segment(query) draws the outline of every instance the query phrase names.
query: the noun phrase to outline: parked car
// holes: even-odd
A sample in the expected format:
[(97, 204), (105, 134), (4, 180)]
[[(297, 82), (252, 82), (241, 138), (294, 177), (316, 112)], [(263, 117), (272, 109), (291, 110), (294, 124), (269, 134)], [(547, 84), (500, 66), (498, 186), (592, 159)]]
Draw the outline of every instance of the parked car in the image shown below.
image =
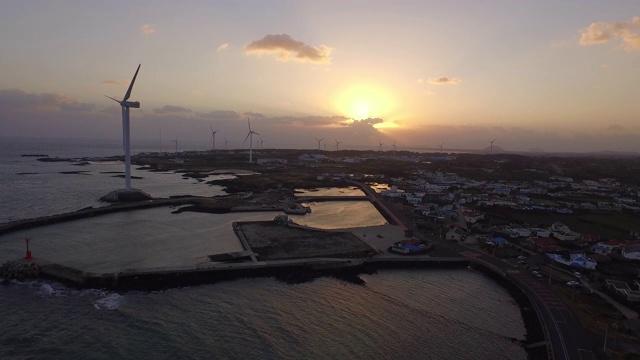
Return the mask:
[(532, 272), (534, 276), (540, 279), (542, 278), (542, 274), (537, 271), (533, 270), (535, 271)]
[(582, 276), (580, 272), (574, 272), (573, 275), (577, 278), (581, 278), (581, 276)]
[(527, 265), (527, 262), (522, 260), (517, 263), (520, 265)]
[(582, 285), (579, 282), (575, 281), (570, 281), (566, 283), (568, 285), (566, 286), (575, 287), (579, 287)]
[(528, 257), (521, 255), (517, 257), (517, 259), (522, 260), (528, 259), (526, 258)]

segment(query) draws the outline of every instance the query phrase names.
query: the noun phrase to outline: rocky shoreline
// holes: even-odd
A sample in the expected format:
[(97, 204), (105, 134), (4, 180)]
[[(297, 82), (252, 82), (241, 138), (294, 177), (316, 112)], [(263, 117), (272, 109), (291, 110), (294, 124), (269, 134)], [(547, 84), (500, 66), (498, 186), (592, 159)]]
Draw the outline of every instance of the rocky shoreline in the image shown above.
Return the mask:
[(21, 281), (26, 279), (39, 277), (41, 273), (41, 269), (36, 263), (23, 259), (19, 260), (15, 260), (6, 262), (0, 267), (0, 278), (2, 278), (5, 283), (9, 282), (12, 280), (17, 280)]

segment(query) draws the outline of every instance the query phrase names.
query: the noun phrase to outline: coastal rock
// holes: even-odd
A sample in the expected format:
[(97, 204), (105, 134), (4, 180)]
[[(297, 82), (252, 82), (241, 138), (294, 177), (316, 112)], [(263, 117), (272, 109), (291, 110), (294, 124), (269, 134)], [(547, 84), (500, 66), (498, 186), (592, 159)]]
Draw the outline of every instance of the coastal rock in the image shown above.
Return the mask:
[(24, 260), (15, 260), (13, 261), (9, 261), (0, 266), (0, 278), (4, 279), (5, 282), (12, 280), (22, 280), (30, 278), (37, 278), (40, 274), (40, 267), (35, 263), (30, 261)]
[(129, 202), (133, 202), (144, 201), (153, 199), (150, 195), (140, 190), (136, 189), (127, 190), (121, 189), (110, 192), (104, 196), (99, 199), (99, 201), (112, 203)]

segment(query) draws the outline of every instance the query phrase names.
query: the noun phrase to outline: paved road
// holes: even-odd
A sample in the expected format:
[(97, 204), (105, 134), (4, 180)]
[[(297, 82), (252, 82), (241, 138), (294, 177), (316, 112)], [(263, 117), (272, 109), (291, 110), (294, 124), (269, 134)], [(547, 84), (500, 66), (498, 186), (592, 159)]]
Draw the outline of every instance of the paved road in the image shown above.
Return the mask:
[[(564, 301), (551, 291), (550, 285), (534, 277), (530, 274), (521, 271), (513, 265), (503, 260), (481, 252), (476, 249), (454, 242), (444, 241), (437, 236), (429, 236), (422, 234), (425, 238), (434, 243), (441, 249), (446, 249), (451, 252), (450, 256), (462, 255), (485, 263), (501, 271), (530, 297), (539, 310), (543, 326), (546, 326), (548, 339), (551, 345), (552, 358), (556, 360), (580, 360), (595, 359), (597, 355), (592, 352), (600, 338), (584, 330), (578, 318), (564, 302)], [(397, 211), (392, 202), (383, 200), (381, 195), (376, 193), (369, 187), (361, 183), (353, 182), (364, 190), (366, 194), (372, 198), (372, 202), (377, 202), (383, 210), (388, 212), (389, 217), (397, 221), (399, 225), (418, 233), (418, 229), (413, 225), (413, 221), (407, 215)]]

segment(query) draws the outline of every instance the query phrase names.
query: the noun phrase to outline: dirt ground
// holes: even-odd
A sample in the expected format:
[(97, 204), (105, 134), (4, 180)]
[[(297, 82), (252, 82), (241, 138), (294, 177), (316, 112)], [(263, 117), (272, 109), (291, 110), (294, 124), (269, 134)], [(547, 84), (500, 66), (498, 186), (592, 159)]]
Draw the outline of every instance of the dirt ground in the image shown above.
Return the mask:
[(366, 257), (376, 252), (372, 248), (350, 232), (325, 231), (284, 226), (271, 222), (248, 222), (238, 224), (250, 247), (253, 252), (259, 254), (257, 258), (261, 261), (308, 258), (327, 257)]

